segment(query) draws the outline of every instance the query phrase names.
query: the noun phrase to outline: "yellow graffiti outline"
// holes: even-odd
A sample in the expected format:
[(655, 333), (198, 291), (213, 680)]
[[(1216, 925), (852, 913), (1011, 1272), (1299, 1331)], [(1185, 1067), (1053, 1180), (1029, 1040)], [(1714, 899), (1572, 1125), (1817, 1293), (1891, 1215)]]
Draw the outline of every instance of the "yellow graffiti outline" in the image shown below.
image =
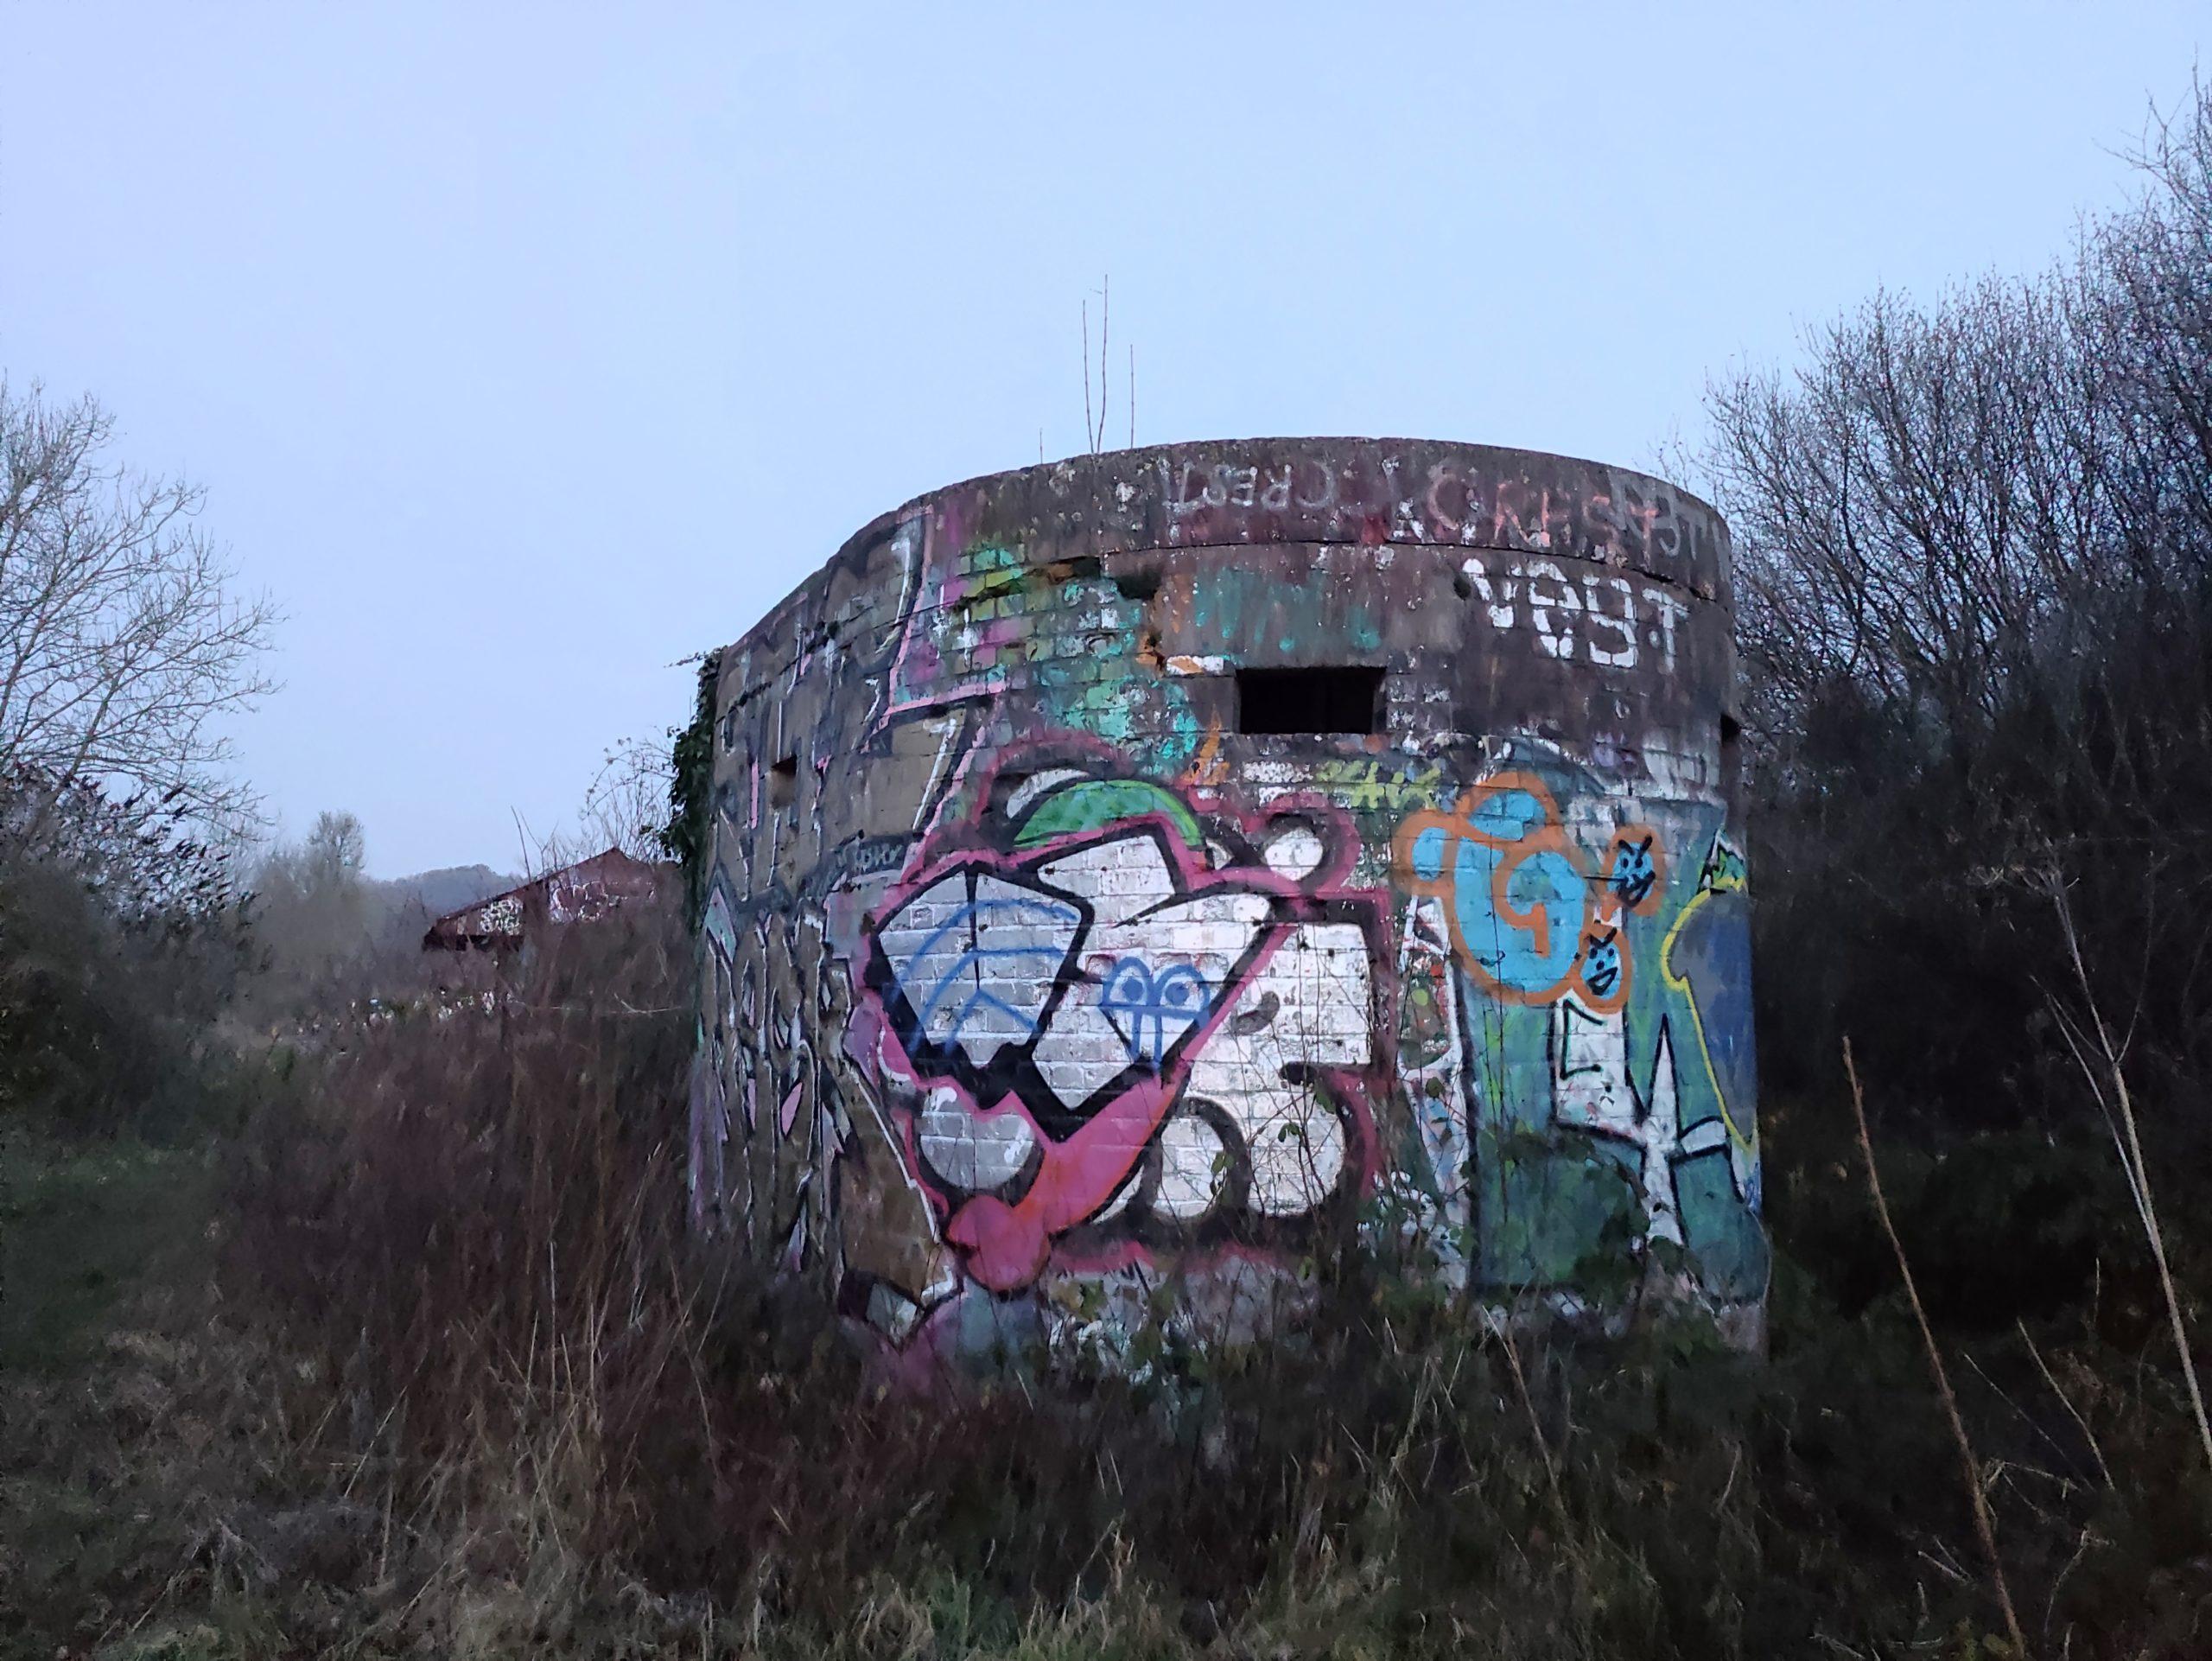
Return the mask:
[(1190, 787), (1200, 789), (1217, 789), (1226, 780), (1227, 772), (1219, 758), (1223, 733), (1222, 723), (1217, 716), (1210, 718), (1205, 737), (1182, 781)]
[[(1717, 894), (1746, 891), (1749, 883), (1740, 881), (1723, 886), (1709, 882), (1701, 874), (1698, 890), (1679, 914), (1663, 938), (1659, 955), (1661, 976), (1669, 986), (1680, 992), (1690, 1013), (1701, 1062), (1705, 1065), (1726, 1130), (1737, 1148), (1754, 1160), (1759, 1156), (1755, 1132), (1747, 1136), (1732, 1118), (1726, 1091), (1721, 1086), (1711, 1055), (1701, 1014), (1687, 977), (1676, 975), (1670, 960), (1678, 935), (1703, 903)], [(1716, 834), (1715, 847), (1723, 840)]]

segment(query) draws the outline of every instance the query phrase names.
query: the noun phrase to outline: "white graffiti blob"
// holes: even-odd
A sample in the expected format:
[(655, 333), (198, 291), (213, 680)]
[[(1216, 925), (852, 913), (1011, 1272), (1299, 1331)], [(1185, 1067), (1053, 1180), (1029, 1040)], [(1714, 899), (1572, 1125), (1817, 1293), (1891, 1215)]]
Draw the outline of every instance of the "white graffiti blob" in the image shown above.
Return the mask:
[(1187, 1098), (1162, 1129), (1159, 1141), (1161, 1172), (1151, 1207), (1161, 1214), (1183, 1220), (1202, 1217), (1215, 1206), (1224, 1186), (1230, 1157), (1221, 1136)]
[(1675, 1191), (1674, 1168), (1684, 1160), (1727, 1146), (1726, 1125), (1717, 1117), (1681, 1130), (1671, 1032), (1662, 1024), (1657, 1044), (1649, 1101), (1640, 1101), (1630, 1080), (1624, 1017), (1618, 1014), (1599, 1017), (1582, 1009), (1571, 997), (1561, 1000), (1554, 1014), (1554, 1052), (1558, 1058), (1554, 1113), (1558, 1122), (1628, 1143), (1638, 1152), (1637, 1182), (1646, 1218), (1645, 1238), (1684, 1244)]
[(1157, 840), (1141, 833), (1095, 843), (1039, 866), (1036, 875), (1057, 889), (1082, 897), (1092, 908), (1092, 923), (1078, 952), (1083, 983), (1071, 988), (1037, 1042), (1033, 1053), (1039, 1074), (1060, 1102), (1072, 1108), (1116, 1081), (1135, 1060), (1154, 1065), (1206, 1015), (1212, 998), (1255, 941), (1271, 911), (1268, 896), (1245, 889), (1218, 888), (1182, 897)]
[(994, 1192), (1011, 1182), (1026, 1166), (1035, 1147), (1035, 1134), (1027, 1120), (1017, 1112), (1006, 1111), (988, 1115), (972, 1114), (960, 1092), (941, 1085), (929, 1091), (917, 1116), (917, 1142), (923, 1159), (939, 1176), (962, 1188)]
[(1624, 1016), (1619, 1013), (1596, 1015), (1567, 996), (1553, 1009), (1554, 1110), (1556, 1122), (1626, 1143), (1636, 1149), (1637, 1183), (1645, 1214), (1645, 1238), (1681, 1244), (1682, 1237), (1674, 1200), (1670, 1160), (1678, 1142), (1676, 1105), (1670, 1060), (1663, 1040), (1651, 1103), (1640, 1101), (1630, 1083)]
[(1468, 1123), (1468, 1085), (1464, 1077), (1457, 987), (1447, 924), (1440, 901), (1423, 895), (1408, 902), (1401, 928), (1398, 967), (1401, 988), (1425, 987), (1439, 1027), (1427, 1060), (1400, 1066), (1400, 1079), (1413, 1113), (1435, 1190), (1435, 1214), (1427, 1230), (1448, 1272), (1459, 1267), (1464, 1256), (1456, 1238), (1469, 1226), (1471, 1219), (1471, 1180), (1473, 1154)]
[(1292, 1215), (1313, 1209), (1333, 1190), (1346, 1161), (1344, 1127), (1319, 1085), (1319, 1070), (1363, 1067), (1372, 1053), (1370, 977), (1365, 934), (1355, 923), (1302, 923), (1292, 928), (1265, 962), (1244, 982), (1220, 1029), (1194, 1059), (1188, 1089), (1223, 1107), (1246, 1143), (1250, 1163), (1249, 1206), (1263, 1215)]
[(957, 1041), (973, 1065), (982, 1066), (1007, 1044), (1020, 1045), (1034, 1035), (1071, 946), (1082, 928), (1082, 914), (1075, 906), (966, 867), (914, 896), (878, 937), (887, 958), (907, 993), (922, 1033), (940, 1047)]

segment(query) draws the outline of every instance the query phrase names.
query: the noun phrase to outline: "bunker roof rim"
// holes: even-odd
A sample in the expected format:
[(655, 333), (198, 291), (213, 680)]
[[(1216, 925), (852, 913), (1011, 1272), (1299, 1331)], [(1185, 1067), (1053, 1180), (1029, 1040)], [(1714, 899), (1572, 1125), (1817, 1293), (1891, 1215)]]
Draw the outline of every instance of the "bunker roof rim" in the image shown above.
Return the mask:
[(1225, 450), (1296, 446), (1317, 449), (1334, 446), (1357, 446), (1377, 449), (1402, 446), (1509, 455), (1617, 474), (1664, 488), (1683, 504), (1710, 514), (1717, 525), (1726, 525), (1726, 519), (1710, 500), (1664, 475), (1583, 455), (1478, 440), (1403, 435), (1306, 434), (1263, 434), (1231, 437), (1205, 437), (1069, 454), (1052, 460), (984, 472), (931, 487), (871, 518), (841, 544), (840, 551), (889, 525), (895, 525), (940, 498), (986, 484), (1052, 473), (1064, 468), (1203, 450), (1211, 461)]
[[(1072, 454), (1058, 459), (975, 474), (922, 491), (864, 522), (780, 598), (766, 606), (752, 624), (715, 651), (721, 653), (754, 640), (838, 567), (889, 537), (903, 524), (925, 518), (937, 504), (974, 492), (1046, 478), (1067, 469), (1107, 468), (1130, 479), (1166, 461), (1237, 462), (1248, 455), (1279, 460), (1282, 452), (1344, 455), (1408, 449), (1570, 470), (1637, 484), (1666, 494), (1680, 512), (1705, 518), (1717, 534), (1713, 568), (1683, 584), (1699, 597), (1732, 606), (1732, 562), (1726, 518), (1710, 501), (1672, 480), (1648, 471), (1559, 451), (1452, 438), (1308, 434), (1192, 439)], [(1185, 543), (1132, 542), (1118, 551), (1135, 554), (1176, 547), (1190, 550), (1243, 545), (1198, 538)], [(1385, 546), (1491, 548), (1502, 544), (1469, 540), (1457, 544), (1384, 538)], [(1681, 582), (1682, 578), (1645, 565), (1636, 568), (1657, 580)], [(1286, 541), (1348, 541), (1351, 538), (1292, 537)]]

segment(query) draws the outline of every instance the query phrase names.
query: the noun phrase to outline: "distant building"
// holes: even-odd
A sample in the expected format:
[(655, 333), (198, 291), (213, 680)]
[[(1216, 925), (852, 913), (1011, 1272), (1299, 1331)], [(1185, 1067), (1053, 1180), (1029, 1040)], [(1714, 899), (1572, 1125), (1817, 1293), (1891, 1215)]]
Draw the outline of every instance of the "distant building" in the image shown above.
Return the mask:
[(499, 894), (438, 918), (422, 939), (423, 951), (508, 952), (520, 948), (547, 926), (594, 921), (623, 905), (652, 899), (677, 877), (675, 866), (640, 861), (611, 847), (607, 851), (545, 874)]

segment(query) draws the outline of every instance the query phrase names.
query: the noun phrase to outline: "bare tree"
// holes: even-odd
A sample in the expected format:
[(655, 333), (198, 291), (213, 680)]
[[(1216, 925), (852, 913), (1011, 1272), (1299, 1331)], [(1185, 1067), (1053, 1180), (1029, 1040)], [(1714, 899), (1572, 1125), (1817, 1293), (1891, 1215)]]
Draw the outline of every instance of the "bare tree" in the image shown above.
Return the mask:
[(1807, 335), (1805, 364), (1793, 374), (1745, 371), (1708, 389), (1713, 440), (1704, 461), (1737, 534), (1743, 640), (1770, 738), (1796, 734), (1823, 690), (1847, 684), (1955, 734), (1973, 732), (2013, 700), (2024, 681), (2054, 686), (2069, 657), (2095, 665), (2082, 625), (2109, 615), (2113, 596), (2176, 610), (2212, 577), (2212, 101), (2201, 86), (2187, 117), (2158, 123), (2139, 162), (2148, 185), (2141, 202), (2091, 224), (2070, 261), (2029, 280), (1981, 279), (1923, 306), (1890, 291)]
[[(2212, 830), (2201, 809), (2212, 750), (2212, 104), (2202, 86), (2186, 111), (2152, 124), (2136, 201), (2088, 222), (2068, 258), (2026, 279), (1982, 278), (1924, 302), (1887, 292), (1809, 334), (1797, 368), (1735, 373), (1710, 387), (1707, 477), (1737, 537), (1738, 617), (1770, 920), (1835, 944), (1807, 958), (1802, 1005), (1824, 1010), (1859, 986), (1870, 1007), (1847, 1017), (1876, 1077), (1897, 1064), (1975, 1087), (1943, 1093), (1996, 1112), (2034, 1074), (2048, 1093), (2072, 1066), (2062, 1047), (2020, 1041), (2042, 1026), (2041, 1001), (2021, 969), (2064, 954), (2044, 898), (2055, 882), (2075, 894), (2079, 951), (2098, 999), (2114, 1008), (2145, 1002), (2145, 1065), (2165, 1078), (2160, 1101), (2211, 1069)], [(1856, 953), (1879, 972), (1847, 969)]]
[(348, 811), (321, 811), (301, 850), (302, 879), (310, 889), (342, 889), (359, 884), (365, 874), (365, 837), (359, 818)]
[(517, 817), (518, 859), (523, 869), (535, 877), (613, 849), (641, 862), (658, 862), (671, 857), (668, 833), (673, 809), (671, 792), (675, 776), (671, 734), (658, 740), (632, 736), (608, 748), (571, 818), (543, 832)]
[(188, 482), (143, 476), (107, 459), (114, 435), (112, 417), (90, 398), (55, 405), (35, 387), (17, 398), (0, 381), (0, 769), (16, 780), (40, 780), (55, 796), (85, 782), (118, 794), (156, 797), (210, 822), (235, 822), (251, 813), (251, 794), (225, 770), (230, 751), (222, 721), (273, 689), (258, 667), (277, 614), (267, 599), (236, 595), (232, 569), (197, 524), (203, 493)]
[(273, 845), (262, 856), (253, 877), (256, 937), (269, 958), (270, 983), (262, 989), (262, 1000), (280, 1004), (327, 996), (350, 995), (353, 988), (338, 983), (350, 978), (372, 945), (371, 894), (365, 877), (365, 840), (361, 823), (352, 812), (323, 811), (301, 842)]
[(640, 860), (657, 861), (668, 857), (664, 832), (671, 811), (670, 792), (674, 770), (668, 740), (652, 741), (633, 737), (610, 748), (581, 806), (579, 834), (584, 856), (613, 848)]

